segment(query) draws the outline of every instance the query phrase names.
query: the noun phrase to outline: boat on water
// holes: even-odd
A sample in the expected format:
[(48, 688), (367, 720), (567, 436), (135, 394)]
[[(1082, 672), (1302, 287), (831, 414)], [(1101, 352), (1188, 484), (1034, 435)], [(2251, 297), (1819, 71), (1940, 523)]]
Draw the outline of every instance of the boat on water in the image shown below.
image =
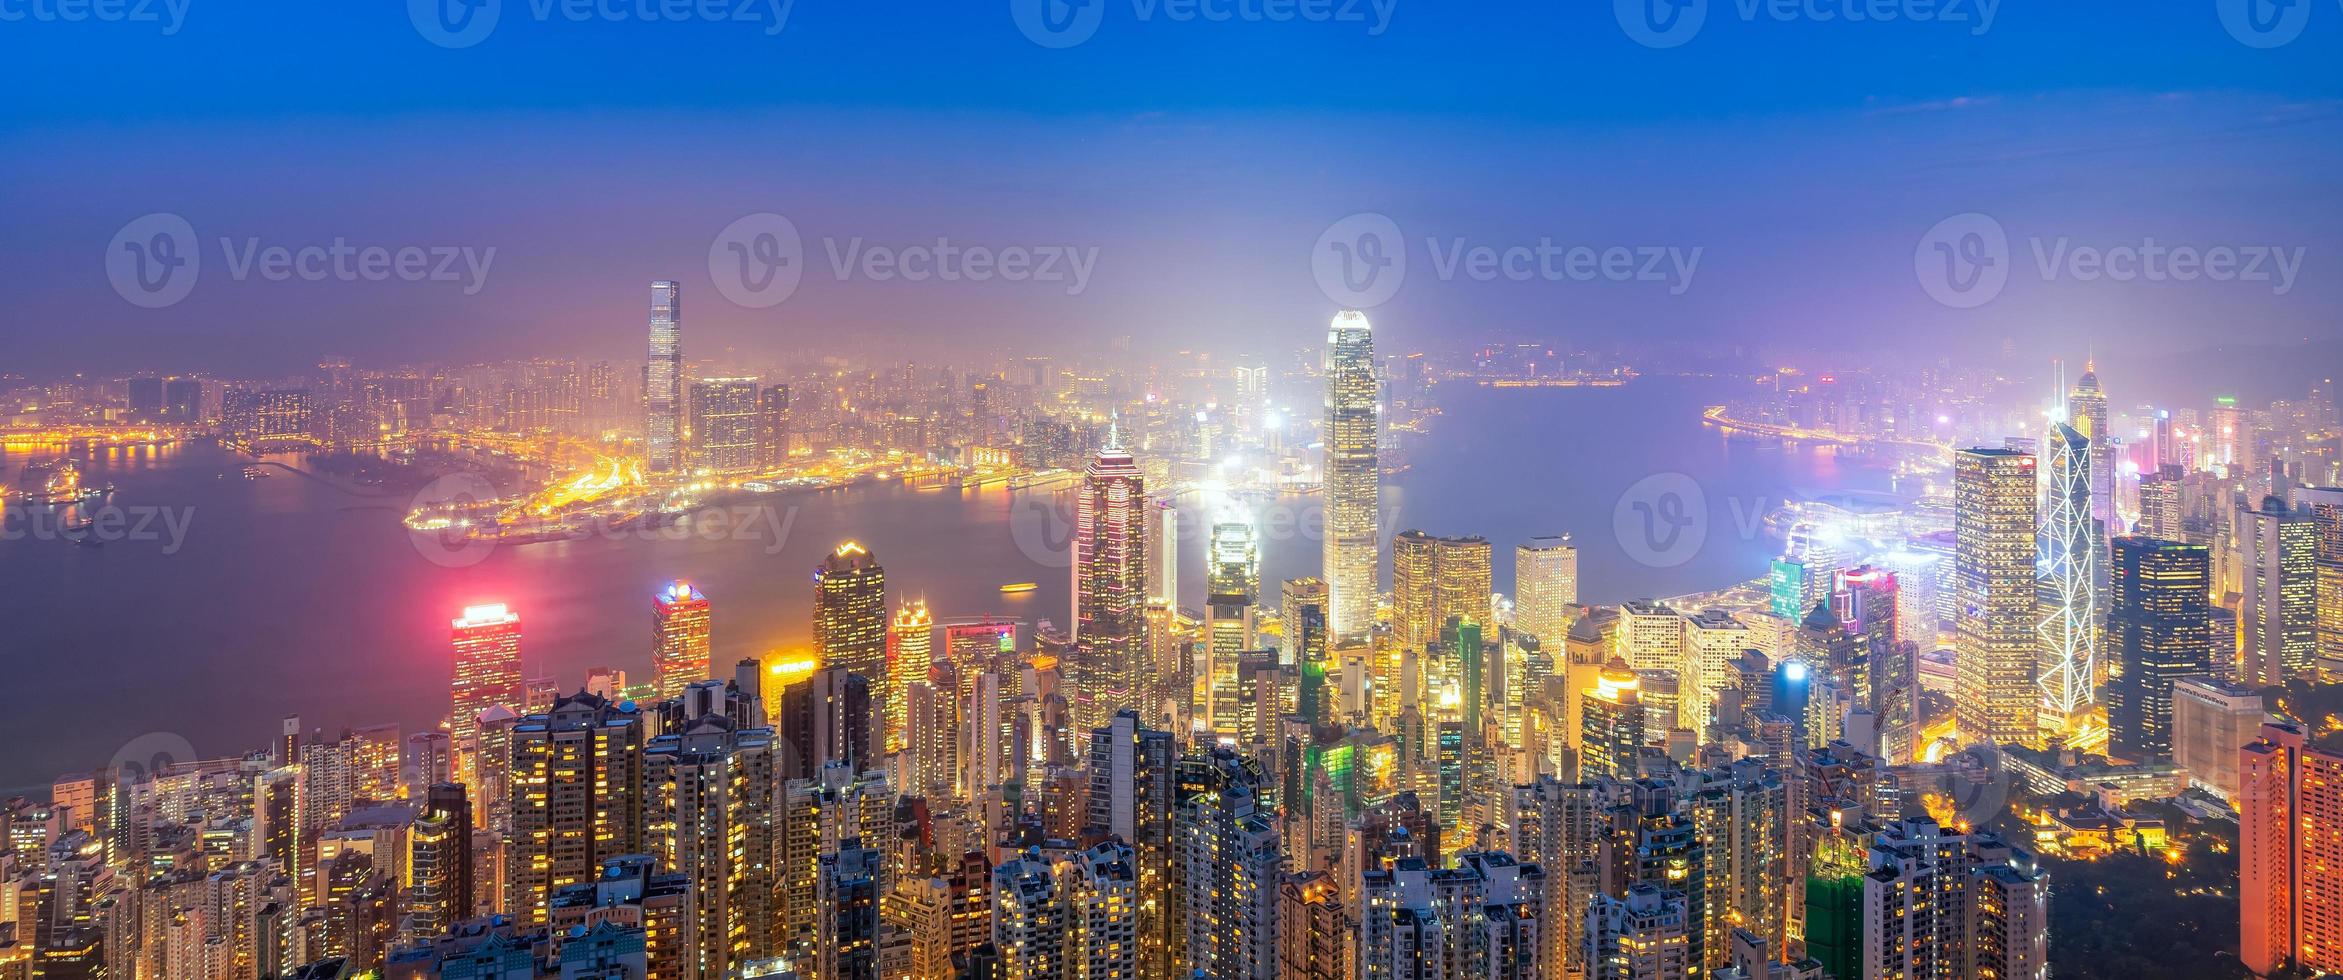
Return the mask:
[(243, 468), (243, 477), (248, 480), (255, 480), (268, 478), (271, 474), (263, 467), (256, 465), (248, 465)]
[(52, 462), (31, 464), (20, 474), (16, 482), (14, 498), (28, 504), (68, 504), (101, 497), (112, 489), (111, 485), (101, 487), (84, 485), (78, 465), (69, 457)]
[(1038, 587), (1037, 583), (1031, 582), (1022, 582), (1003, 585), (998, 589), (1003, 594), (1020, 594), (1035, 591)]

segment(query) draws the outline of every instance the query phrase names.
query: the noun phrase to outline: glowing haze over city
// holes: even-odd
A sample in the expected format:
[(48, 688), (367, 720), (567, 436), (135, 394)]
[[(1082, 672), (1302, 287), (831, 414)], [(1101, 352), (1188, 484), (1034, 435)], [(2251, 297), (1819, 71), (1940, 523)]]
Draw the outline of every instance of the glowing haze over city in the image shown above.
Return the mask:
[(1536, 5), (1377, 0), (429, 0), (355, 5), (203, 0), (0, 0), (0, 261), (13, 287), (0, 341), (0, 980), (1221, 980), (1877, 980), (2310, 977), (2342, 973), (2343, 575), (2343, 8), (2306, 0), (2008, 3), (1997, 0), (1642, 0)]

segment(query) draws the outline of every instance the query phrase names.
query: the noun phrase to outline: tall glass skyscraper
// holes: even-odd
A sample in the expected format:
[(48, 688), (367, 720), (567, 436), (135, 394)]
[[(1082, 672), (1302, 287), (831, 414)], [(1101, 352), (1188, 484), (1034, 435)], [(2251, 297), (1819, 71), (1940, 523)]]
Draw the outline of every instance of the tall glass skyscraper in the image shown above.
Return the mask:
[(1515, 627), (1536, 637), (1546, 655), (1560, 657), (1571, 618), (1570, 607), (1577, 603), (1577, 552), (1566, 535), (1533, 538), (1517, 547), (1514, 583)]
[(2141, 537), (2114, 539), (2108, 637), (2122, 668), (2108, 690), (2111, 751), (2129, 761), (2150, 759), (2173, 754), (2174, 682), (2182, 677), (2212, 673), (2208, 599), (2211, 562), (2206, 547)]
[(2092, 441), (2066, 422), (2053, 423), (2046, 443), (2048, 474), (2038, 552), (2037, 672), (2042, 693), (2041, 725), (2046, 733), (2073, 733), (2097, 701), (2094, 683), (2097, 669), (2098, 599), (2093, 568), (2098, 556), (2099, 522), (2093, 517)]
[(1956, 719), (1961, 737), (1971, 742), (2032, 744), (2037, 740), (2040, 693), (2035, 684), (2036, 664), (2036, 459), (2031, 454), (2000, 448), (1972, 448), (1955, 454), (1955, 572), (1957, 584)]
[(843, 668), (868, 680), (875, 689), (883, 689), (888, 676), (886, 646), (888, 620), (885, 608), (884, 571), (870, 552), (856, 542), (843, 543), (815, 570), (814, 639), (822, 667)]
[(1157, 706), (1136, 704), (1148, 643), (1146, 614), (1148, 577), (1147, 547), (1148, 507), (1142, 476), (1134, 458), (1111, 432), (1107, 443), (1090, 463), (1078, 501), (1074, 571), (1076, 656), (1072, 674), (1076, 730), (1087, 731), (1102, 727), (1125, 708), (1143, 707), (1142, 717), (1154, 714)]
[(647, 468), (651, 473), (674, 473), (683, 469), (680, 423), (683, 406), (683, 355), (680, 331), (680, 284), (674, 280), (653, 281), (649, 326), (648, 359), (645, 382)]
[(677, 581), (654, 595), (654, 640), (653, 661), (656, 687), (662, 699), (681, 697), (689, 685), (709, 678), (711, 605), (702, 593), (687, 582)]
[(1331, 630), (1338, 641), (1362, 639), (1373, 627), (1378, 579), (1379, 528), (1378, 393), (1370, 324), (1362, 312), (1344, 310), (1331, 324), (1325, 361), (1324, 502), (1326, 514), (1323, 554), (1324, 575), (1329, 585)]

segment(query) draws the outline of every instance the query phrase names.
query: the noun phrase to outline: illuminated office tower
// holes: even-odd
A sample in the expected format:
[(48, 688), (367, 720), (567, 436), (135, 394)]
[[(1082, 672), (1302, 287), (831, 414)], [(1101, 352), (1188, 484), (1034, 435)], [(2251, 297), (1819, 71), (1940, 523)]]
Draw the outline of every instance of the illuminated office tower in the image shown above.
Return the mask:
[(1970, 742), (2031, 743), (2037, 738), (2040, 692), (2036, 685), (2035, 457), (2006, 449), (1975, 448), (1955, 454), (1955, 572), (1957, 589), (1956, 720), (1961, 736)]
[(1491, 547), (1487, 539), (1477, 536), (1457, 538), (1438, 537), (1418, 530), (1403, 531), (1393, 539), (1395, 630), (1401, 650), (1421, 654), (1427, 646), (1439, 641), (1441, 631), (1452, 617), (1484, 626), (1494, 624), (1492, 604)]
[(472, 811), (463, 785), (442, 783), (428, 786), (423, 807), (408, 830), (408, 874), (406, 906), (415, 935), (434, 936), (472, 915), (474, 879), (472, 837), (474, 830)]
[(1145, 508), (1149, 516), (1147, 532), (1148, 596), (1151, 601), (1161, 602), (1168, 608), (1176, 608), (1178, 603), (1178, 512), (1168, 499), (1155, 502)]
[(648, 472), (655, 474), (680, 473), (684, 468), (681, 426), (684, 394), (684, 360), (681, 334), (680, 283), (663, 280), (653, 282), (649, 326), (648, 360), (645, 375), (644, 396), (646, 411), (645, 440)]
[(887, 736), (885, 742), (890, 752), (904, 750), (917, 734), (911, 724), (910, 688), (928, 682), (934, 666), (932, 647), (933, 621), (924, 600), (903, 603), (897, 610), (887, 635), (887, 669), (885, 691), (881, 697), (887, 712)]
[(2112, 506), (2117, 438), (2111, 427), (2109, 405), (2095, 371), (2095, 362), (2087, 359), (2084, 372), (2066, 395), (2065, 421), (2088, 442), (2089, 465), (2087, 471), (2091, 504), (2088, 513), (2101, 529), (2112, 526), (2117, 517)]
[(709, 678), (711, 604), (697, 588), (686, 582), (676, 581), (654, 596), (654, 641), (653, 661), (656, 689), (661, 700), (680, 697), (689, 685)]
[(1277, 975), (1277, 953), (1275, 931), (1282, 858), (1274, 811), (1255, 806), (1266, 781), (1256, 761), (1223, 747), (1182, 759), (1177, 770), (1173, 818), (1175, 870), (1184, 889), (1180, 897), (1187, 933), (1184, 960), (1177, 961), (1181, 976), (1200, 974), (1216, 978), (1267, 980)]
[(887, 623), (884, 570), (869, 551), (852, 541), (841, 544), (815, 571), (814, 644), (823, 668), (844, 668), (871, 681), (875, 696), (884, 698), (883, 686), (887, 680)]
[(2093, 568), (2099, 561), (2099, 525), (2092, 515), (2091, 442), (2064, 422), (2053, 424), (2048, 440), (2046, 506), (2038, 540), (2037, 675), (2042, 694), (2040, 720), (2044, 736), (2072, 736), (2081, 734), (2097, 701), (2099, 601)]
[(1613, 659), (1601, 670), (1593, 687), (1573, 693), (1580, 702), (1579, 769), (1582, 780), (1608, 777), (1633, 778), (1638, 755), (1647, 741), (1645, 706), (1642, 701), (1639, 677), (1621, 660)]
[(1927, 818), (1891, 824), (1874, 837), (1863, 885), (1862, 909), (1865, 932), (1862, 976), (1869, 978), (1937, 978), (1996, 977), (2011, 980), (2046, 980), (2049, 876), (2037, 868), (2032, 857), (1988, 832), (1948, 833)]
[(565, 888), (595, 880), (597, 868), (609, 858), (643, 851), (644, 721), (639, 712), (589, 693), (559, 698), (547, 712), (528, 716), (512, 730), (509, 775), (511, 835), (505, 842), (504, 911), (528, 926), (547, 923), (549, 899)]
[(452, 621), (454, 658), (450, 714), (450, 736), (458, 756), (460, 780), (480, 791), (475, 774), (479, 771), (478, 718), (481, 712), (501, 704), (516, 709), (522, 706), (519, 646), (521, 639), (520, 618), (501, 603), (466, 607), (463, 616)]
[(1692, 929), (1686, 896), (1677, 891), (1639, 882), (1630, 886), (1624, 896), (1598, 895), (1589, 903), (1579, 962), (1584, 964), (1588, 980), (1689, 980), (1706, 972), (1692, 957)]
[(1332, 630), (1338, 642), (1363, 639), (1373, 627), (1378, 586), (1379, 548), (1379, 391), (1370, 325), (1363, 313), (1343, 310), (1331, 323), (1325, 360), (1324, 496), (1326, 515), (1322, 570), (1329, 584)]
[(2205, 547), (2141, 537), (2119, 537), (2112, 542), (2112, 575), (2106, 638), (2119, 668), (2109, 685), (2108, 704), (2111, 753), (2127, 760), (2143, 761), (2172, 755), (2174, 747), (2174, 683), (2182, 678), (2212, 673), (2209, 615), (2210, 555)]
[(1088, 828), (1114, 836), (1132, 847), (1136, 886), (1138, 961), (1145, 976), (1171, 976), (1174, 952), (1186, 943), (1186, 922), (1174, 919), (1171, 886), (1173, 839), (1172, 812), (1179, 754), (1171, 733), (1144, 728), (1136, 712), (1124, 711), (1092, 734), (1089, 750)]
[(1685, 620), (1681, 614), (1668, 605), (1650, 600), (1632, 600), (1622, 605), (1617, 651), (1633, 669), (1679, 672), (1684, 669)]
[(1295, 668), (1298, 681), (1296, 699), (1298, 714), (1311, 725), (1328, 724), (1335, 715), (1328, 677), (1333, 668), (1327, 587), (1323, 580), (1315, 578), (1289, 579), (1283, 585), (1282, 615), (1286, 658)]
[(1517, 547), (1513, 597), (1515, 627), (1536, 637), (1542, 649), (1550, 654), (1558, 654), (1562, 649), (1577, 599), (1578, 557), (1569, 535), (1535, 537)]
[(756, 463), (765, 468), (778, 468), (787, 461), (790, 430), (790, 388), (786, 385), (760, 386), (758, 393), (757, 444)]
[(1120, 445), (1117, 427), (1110, 426), (1108, 440), (1088, 466), (1078, 500), (1074, 544), (1075, 654), (1067, 666), (1076, 731), (1092, 731), (1121, 710), (1137, 706), (1140, 680), (1153, 672), (1147, 668), (1147, 520), (1150, 507), (1141, 473), (1131, 453)]
[(659, 857), (663, 867), (688, 879), (692, 935), (686, 944), (704, 976), (730, 976), (751, 959), (776, 955), (774, 835), (777, 812), (774, 731), (763, 726), (744, 728), (725, 709), (725, 681), (700, 681), (686, 695), (680, 726), (649, 740), (643, 750), (644, 850)]
[(2168, 464), (2154, 473), (2143, 474), (2139, 482), (2140, 518), (2134, 530), (2139, 535), (2170, 541), (2184, 540), (2185, 495), (2184, 472), (2176, 464)]
[(2315, 624), (2315, 657), (2322, 681), (2329, 683), (2343, 682), (2343, 488), (2324, 487), (2297, 490), (2297, 500), (2309, 511), (2314, 538)]
[(1211, 537), (1208, 573), (1205, 669), (1198, 672), (1204, 685), (1197, 714), (1208, 722), (1213, 731), (1233, 735), (1243, 707), (1240, 703), (1240, 673), (1242, 656), (1255, 648), (1258, 589), (1258, 561), (1252, 526), (1238, 522), (1216, 524)]
[(2239, 871), (2242, 963), (2260, 977), (2290, 966), (2311, 974), (2343, 971), (2343, 897), (2333, 886), (2334, 869), (2343, 862), (2343, 756), (2310, 746), (2302, 730), (2291, 724), (2272, 722), (2262, 726), (2259, 738), (2241, 750)]
[(1705, 739), (1717, 695), (1732, 682), (1733, 665), (1752, 644), (1748, 630), (1732, 614), (1720, 609), (1710, 609), (1685, 619), (1682, 625), (1685, 659), (1682, 669), (1682, 695), (1685, 708), (1680, 724)]
[(720, 473), (750, 472), (757, 468), (763, 421), (759, 398), (760, 384), (755, 378), (712, 378), (692, 381), (687, 409), (690, 420), (690, 465), (693, 470)]
[(886, 888), (887, 871), (884, 852), (865, 845), (860, 838), (850, 837), (819, 854), (817, 885), (815, 895), (817, 940), (813, 976), (828, 980), (880, 980), (881, 900)]
[(2199, 460), (2202, 467), (2208, 469), (2218, 466), (2226, 467), (2230, 475), (2237, 475), (2248, 461), (2247, 437), (2236, 398), (2232, 396), (2221, 396), (2216, 399), (2208, 420), (2210, 444)]
[(2289, 509), (2284, 500), (2272, 495), (2263, 499), (2260, 509), (2235, 511), (2236, 544), (2243, 573), (2243, 603), (2238, 616), (2244, 637), (2242, 677), (2249, 683), (2270, 687), (2290, 678), (2308, 676), (2316, 667), (2318, 530), (2308, 512)]

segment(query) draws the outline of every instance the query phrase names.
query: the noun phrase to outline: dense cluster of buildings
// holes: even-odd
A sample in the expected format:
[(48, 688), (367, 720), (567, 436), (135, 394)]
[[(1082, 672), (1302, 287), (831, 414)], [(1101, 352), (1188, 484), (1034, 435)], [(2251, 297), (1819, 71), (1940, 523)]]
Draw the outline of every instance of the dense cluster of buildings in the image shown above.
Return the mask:
[[(2122, 468), (2096, 378), (2086, 373), (2041, 437), (1955, 452), (1947, 600), (1916, 603), (1893, 562), (1803, 555), (1789, 601), (1751, 609), (1581, 604), (1577, 550), (1560, 534), (1514, 544), (1511, 592), (1499, 595), (1487, 538), (1379, 526), (1383, 389), (1367, 318), (1347, 311), (1333, 321), (1323, 362), (1323, 575), (1263, 583), (1253, 527), (1210, 520), (1203, 609), (1179, 604), (1176, 514), (1116, 420), (1079, 445), (1068, 627), (944, 617), (903, 596), (869, 548), (844, 542), (813, 570), (812, 652), (722, 665), (710, 657), (722, 602), (681, 581), (653, 594), (647, 682), (613, 666), (575, 678), (527, 680), (519, 612), (482, 604), (451, 621), (448, 715), (418, 732), (385, 726), (325, 737), (288, 718), (280, 742), (240, 757), (64, 776), (48, 799), (0, 808), (0, 978), (754, 978), (1130, 978), (1754, 980), (2048, 977), (2050, 872), (2000, 826), (2010, 815), (1995, 787), (2132, 800), (2202, 789), (2242, 810), (2247, 964), (2343, 969), (2343, 901), (2323, 883), (2343, 805), (2343, 758), (2268, 716), (2254, 685), (2343, 670), (2343, 491), (2307, 488), (2292, 463), (2232, 433), (2194, 457), (2160, 434), (2144, 467)], [(772, 450), (773, 385), (688, 375), (675, 283), (655, 284), (643, 447), (651, 473), (754, 466)], [(1181, 438), (1269, 438), (1262, 419), (1219, 431), (1207, 414)], [(1951, 636), (1951, 677), (1933, 691), (1924, 655)], [(1998, 745), (1983, 764), (1947, 749)]]

